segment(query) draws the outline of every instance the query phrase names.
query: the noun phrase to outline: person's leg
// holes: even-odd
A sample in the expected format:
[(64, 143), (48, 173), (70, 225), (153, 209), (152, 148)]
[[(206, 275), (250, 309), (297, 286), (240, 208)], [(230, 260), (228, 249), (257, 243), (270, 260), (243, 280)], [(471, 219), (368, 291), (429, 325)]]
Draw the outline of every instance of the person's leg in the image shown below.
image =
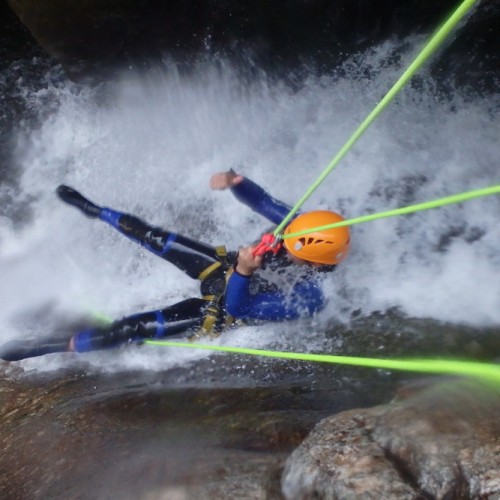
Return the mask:
[(16, 361), (52, 353), (72, 351), (84, 352), (115, 347), (125, 343), (151, 338), (162, 338), (184, 333), (196, 332), (202, 326), (206, 309), (210, 302), (200, 298), (190, 298), (161, 310), (148, 312), (130, 316), (114, 322), (106, 326), (98, 326), (86, 328), (79, 331), (70, 338), (69, 334), (62, 337), (60, 332), (55, 338), (38, 338), (22, 340), (12, 340), (0, 347), (0, 359), (7, 361)]
[(178, 334), (195, 331), (201, 327), (208, 301), (198, 298), (190, 298), (162, 310), (142, 313), (130, 316), (114, 322), (108, 326), (83, 330), (74, 335), (70, 343), (70, 350), (78, 352), (85, 352), (115, 347), (129, 342), (140, 341), (145, 339), (169, 337)]
[(109, 208), (101, 207), (88, 200), (75, 190), (67, 186), (62, 185), (57, 188), (57, 193), (63, 201), (80, 209), (87, 217), (96, 218), (106, 222), (130, 239), (140, 244), (155, 254), (170, 262), (193, 278), (199, 279), (203, 272), (211, 266), (215, 266), (219, 260), (217, 253), (214, 247), (196, 241), (181, 235), (151, 226), (135, 216), (114, 210)]
[(0, 347), (0, 359), (7, 361), (17, 361), (28, 358), (41, 356), (47, 354), (59, 352), (64, 352), (68, 351), (69, 345), (69, 338), (49, 338), (47, 339), (11, 340)]

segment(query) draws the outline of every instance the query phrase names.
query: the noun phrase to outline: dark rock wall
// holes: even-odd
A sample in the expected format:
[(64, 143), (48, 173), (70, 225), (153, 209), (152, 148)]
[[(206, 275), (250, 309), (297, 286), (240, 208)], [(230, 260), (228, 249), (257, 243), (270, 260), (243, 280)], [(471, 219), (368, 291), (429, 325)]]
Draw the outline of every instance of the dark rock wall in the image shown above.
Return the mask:
[[(392, 37), (403, 37), (411, 34), (432, 32), (459, 3), (454, 0), (410, 0), (403, 2), (395, 0), (276, 0), (271, 2), (262, 0), (179, 0), (167, 2), (160, 0), (7, 0), (11, 8), (43, 47), (63, 64), (71, 77), (78, 80), (97, 75), (101, 76), (118, 69), (141, 66), (166, 55), (178, 62), (187, 64), (197, 56), (219, 54), (244, 61), (249, 54), (254, 62), (268, 69), (296, 67), (305, 60), (312, 61), (323, 71), (332, 68), (350, 54)], [(498, 64), (500, 44), (496, 35), (500, 26), (500, 0), (481, 1), (466, 26), (448, 49), (449, 56), (439, 71), (449, 72), (465, 61), (478, 62), (486, 84), (492, 85)]]

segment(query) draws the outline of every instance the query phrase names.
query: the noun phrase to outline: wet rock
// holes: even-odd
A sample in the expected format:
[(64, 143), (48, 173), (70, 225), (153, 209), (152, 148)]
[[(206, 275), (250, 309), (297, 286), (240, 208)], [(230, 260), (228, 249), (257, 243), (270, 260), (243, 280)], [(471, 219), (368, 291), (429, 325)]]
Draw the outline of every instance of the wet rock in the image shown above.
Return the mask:
[(150, 372), (132, 372), (112, 374), (97, 373), (77, 367), (50, 374), (25, 374), (20, 367), (0, 362), (0, 471), (0, 497), (21, 499), (170, 498), (280, 498), (279, 475), (287, 456), (305, 438), (316, 422), (335, 411), (381, 401), (379, 397), (389, 390), (386, 382), (381, 383), (385, 389), (363, 395), (347, 381), (341, 390), (335, 382), (315, 388), (309, 386), (303, 370), (299, 377), (290, 371), (281, 374), (278, 364), (276, 377), (266, 385), (248, 371), (239, 377), (233, 359), (228, 359), (219, 366), (210, 360), (162, 373)]
[[(306, 498), (312, 489), (325, 497), (360, 498), (408, 498), (449, 492), (463, 499), (476, 492), (496, 491), (499, 465), (495, 460), (497, 441), (488, 439), (496, 435), (497, 395), (494, 391), (458, 386), (436, 379), (408, 373), (234, 355), (209, 357), (162, 372), (135, 371), (105, 374), (91, 365), (85, 355), (52, 354), (70, 359), (65, 368), (52, 373), (24, 372), (28, 365), (0, 362), (0, 498), (106, 498), (113, 494), (113, 498), (282, 498), (280, 479), (287, 457), (304, 441), (298, 449), (315, 448), (299, 460), (295, 451), (283, 491)], [(468, 342), (476, 340), (475, 354), (487, 359), (499, 355), (498, 330), (477, 330), (420, 319), (409, 319), (395, 310), (385, 314), (359, 315), (348, 325), (332, 325), (319, 352), (380, 357), (413, 356), (456, 356), (469, 358)], [(277, 343), (269, 348), (307, 352), (309, 339), (300, 337), (293, 345)], [(319, 425), (323, 437), (309, 446), (312, 438), (306, 438), (317, 423), (335, 413)], [(405, 386), (397, 391), (398, 403), (366, 410), (358, 408), (389, 403), (402, 380)], [(128, 349), (149, 349), (131, 345)]]
[(282, 480), (283, 492), (286, 498), (295, 499), (329, 498), (333, 499), (366, 498), (414, 498), (414, 490), (402, 481), (398, 472), (385, 456), (383, 451), (373, 440), (370, 435), (370, 428), (377, 417), (384, 412), (382, 407), (364, 412), (357, 410), (349, 411), (322, 421), (313, 432), (292, 455), (288, 461)]
[(500, 406), (500, 392), (498, 388), (474, 382), (451, 382), (435, 386), (408, 400), (366, 410), (352, 410), (323, 420), (288, 460), (282, 478), (282, 487), (286, 498), (300, 499), (319, 498), (345, 499), (356, 498), (435, 498), (439, 499), (500, 498), (500, 423), (497, 417)]

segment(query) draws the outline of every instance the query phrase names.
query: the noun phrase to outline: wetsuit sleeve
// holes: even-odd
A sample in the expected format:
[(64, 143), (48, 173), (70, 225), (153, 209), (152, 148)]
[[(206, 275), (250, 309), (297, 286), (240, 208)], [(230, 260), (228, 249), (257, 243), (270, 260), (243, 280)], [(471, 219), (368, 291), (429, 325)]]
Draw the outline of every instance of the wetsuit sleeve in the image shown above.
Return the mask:
[(244, 318), (275, 321), (308, 317), (323, 308), (325, 304), (325, 299), (319, 284), (314, 280), (297, 283), (293, 288), (290, 294), (286, 295), (279, 291), (275, 292), (260, 292), (254, 295), (250, 291), (250, 277), (243, 276), (234, 271), (229, 280), (226, 291), (225, 306), (228, 313), (236, 318)]
[(273, 198), (262, 188), (254, 182), (245, 177), (240, 183), (232, 187), (231, 191), (238, 200), (248, 206), (254, 211), (276, 224), (280, 224), (290, 211), (291, 207)]

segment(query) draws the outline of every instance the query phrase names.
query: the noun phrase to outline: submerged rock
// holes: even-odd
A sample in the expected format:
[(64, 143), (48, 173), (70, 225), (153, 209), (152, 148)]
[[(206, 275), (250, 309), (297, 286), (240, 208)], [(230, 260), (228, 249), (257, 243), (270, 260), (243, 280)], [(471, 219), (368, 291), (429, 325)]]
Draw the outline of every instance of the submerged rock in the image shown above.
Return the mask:
[(500, 497), (500, 422), (497, 416), (500, 409), (500, 388), (473, 382), (450, 382), (437, 385), (408, 400), (364, 410), (351, 410), (323, 420), (288, 459), (282, 478), (282, 487), (285, 497), (291, 499), (327, 498), (332, 499), (379, 498), (390, 499), (443, 498), (464, 499)]

